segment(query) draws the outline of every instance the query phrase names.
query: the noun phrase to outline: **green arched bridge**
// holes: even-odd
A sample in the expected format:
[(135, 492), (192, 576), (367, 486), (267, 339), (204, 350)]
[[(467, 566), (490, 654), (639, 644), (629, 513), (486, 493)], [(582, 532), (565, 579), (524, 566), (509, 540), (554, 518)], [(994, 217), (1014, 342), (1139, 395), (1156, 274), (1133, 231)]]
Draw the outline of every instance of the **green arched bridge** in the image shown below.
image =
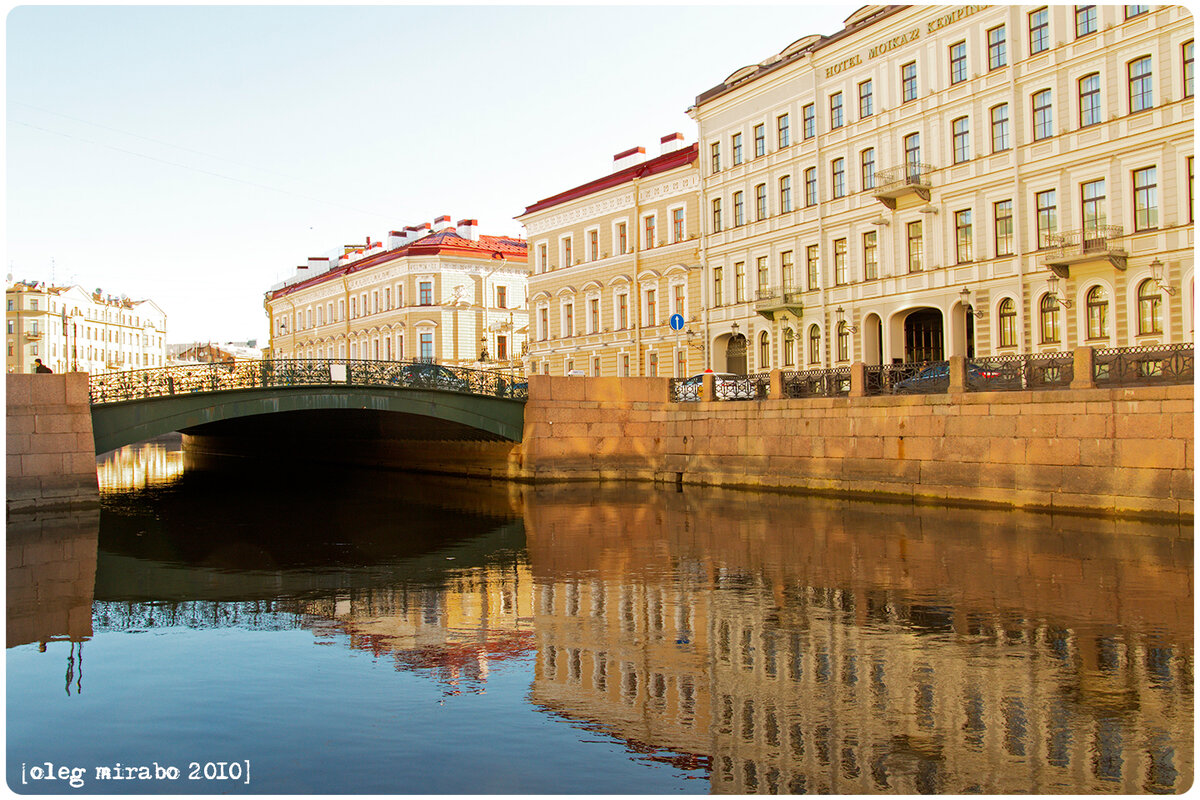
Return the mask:
[(404, 415), (419, 438), (469, 438), (521, 441), (527, 386), (523, 378), (511, 372), (462, 368), (423, 362), (299, 359), (180, 366), (92, 375), (89, 388), (96, 452), (100, 453), (174, 431), (204, 430), (219, 431), (222, 425), (236, 429), (266, 415), (305, 412), (366, 410)]

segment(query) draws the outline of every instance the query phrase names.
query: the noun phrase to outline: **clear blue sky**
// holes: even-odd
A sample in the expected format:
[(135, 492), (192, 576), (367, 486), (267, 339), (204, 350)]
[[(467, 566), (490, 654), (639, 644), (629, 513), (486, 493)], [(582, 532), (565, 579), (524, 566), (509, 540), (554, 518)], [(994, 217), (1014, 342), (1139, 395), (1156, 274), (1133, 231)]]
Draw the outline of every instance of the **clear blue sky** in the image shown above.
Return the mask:
[(685, 113), (697, 95), (746, 64), (758, 63), (805, 34), (836, 32), (857, 5), (788, 5), (767, 6), (157, 6), (19, 6), (6, 16), (7, 271), (17, 279), (52, 280), (156, 301), (167, 312), (169, 341), (266, 339), (263, 293), (310, 256), (445, 214), (479, 219), (482, 233), (524, 235), (514, 216), (535, 201), (609, 172), (613, 154), (639, 144), (655, 155), (660, 137), (678, 130), (694, 142), (695, 126)]

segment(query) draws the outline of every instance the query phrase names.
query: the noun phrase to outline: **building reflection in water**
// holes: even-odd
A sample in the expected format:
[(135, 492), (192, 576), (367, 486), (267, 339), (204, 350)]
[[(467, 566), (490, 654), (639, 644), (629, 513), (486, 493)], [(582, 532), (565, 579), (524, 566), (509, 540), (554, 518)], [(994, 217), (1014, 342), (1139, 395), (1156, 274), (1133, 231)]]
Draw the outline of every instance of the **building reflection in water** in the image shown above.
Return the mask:
[(184, 471), (184, 455), (179, 444), (179, 436), (175, 436), (128, 446), (107, 454), (97, 464), (99, 491), (132, 490), (165, 485), (177, 480)]

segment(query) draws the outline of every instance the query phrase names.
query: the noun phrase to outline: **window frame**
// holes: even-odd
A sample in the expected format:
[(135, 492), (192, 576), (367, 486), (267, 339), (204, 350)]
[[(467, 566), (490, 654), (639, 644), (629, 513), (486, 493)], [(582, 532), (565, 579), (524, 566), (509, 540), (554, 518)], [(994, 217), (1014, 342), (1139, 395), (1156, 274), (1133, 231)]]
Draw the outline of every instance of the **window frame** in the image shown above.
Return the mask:
[(1092, 35), (1098, 32), (1098, 9), (1096, 5), (1076, 5), (1074, 9), (1075, 37), (1077, 39)]
[(989, 72), (997, 70), (1007, 66), (1007, 47), (1006, 26), (1002, 24), (986, 30), (986, 38), (988, 50), (988, 60)]
[(964, 209), (954, 212), (955, 248), (956, 264), (968, 264), (973, 262), (973, 228), (972, 209)]
[(862, 235), (863, 275), (863, 281), (878, 280), (878, 231), (865, 231)]
[(1086, 339), (1090, 341), (1105, 340), (1109, 339), (1109, 300), (1107, 290), (1102, 284), (1096, 284), (1087, 290), (1085, 294), (1085, 303)]
[(968, 116), (962, 116), (951, 120), (952, 132), (952, 164), (960, 164), (970, 160), (970, 133)]
[(816, 125), (815, 114), (815, 104), (812, 103), (802, 106), (802, 138), (807, 141), (815, 136)]
[(1056, 344), (1061, 342), (1059, 312), (1060, 306), (1055, 295), (1044, 293), (1039, 299), (1038, 305), (1039, 313), (1039, 344)]
[(858, 95), (859, 117), (860, 119), (872, 116), (874, 114), (873, 107), (873, 80), (869, 78), (858, 83)]
[[(1006, 101), (989, 108), (991, 153), (995, 154), (1011, 149), (1009, 105)], [(998, 112), (1002, 113), (1003, 117), (998, 117)]]
[(816, 167), (812, 166), (805, 169), (804, 175), (805, 207), (813, 207), (817, 205), (819, 201)]
[(793, 210), (791, 194), (791, 175), (787, 174), (779, 177), (779, 189), (780, 213), (787, 213)]
[(1017, 335), (1018, 327), (1017, 322), (1018, 315), (1015, 301), (1009, 297), (1004, 297), (997, 307), (997, 320), (998, 348), (1016, 348), (1018, 344)]
[(736, 132), (731, 135), (731, 166), (736, 166), (742, 164), (744, 155), (743, 148), (743, 136), (742, 132)]
[(777, 127), (777, 146), (780, 150), (791, 145), (790, 134), (790, 114), (786, 112), (776, 117)]
[(829, 97), (830, 107), (830, 130), (834, 130), (843, 127), (845, 123), (844, 112), (844, 99), (843, 92), (840, 91), (832, 93)]
[[(1133, 194), (1134, 228), (1135, 232), (1158, 229), (1157, 176), (1157, 164), (1136, 170), (1132, 170)], [(1147, 174), (1151, 182), (1139, 183), (1139, 177)]]
[(1050, 17), (1048, 7), (1044, 6), (1027, 13), (1027, 22), (1029, 33), (1029, 52), (1031, 56), (1050, 50)]
[(1080, 77), (1077, 83), (1079, 99), (1080, 128), (1089, 127), (1103, 122), (1102, 107), (1101, 77), (1099, 72), (1093, 72)]
[(1057, 234), (1057, 204), (1056, 189), (1050, 189), (1035, 193), (1035, 228), (1037, 235), (1037, 249), (1041, 250), (1055, 246), (1051, 238)]
[(847, 192), (846, 181), (845, 159), (842, 157), (831, 159), (830, 166), (831, 166), (832, 198), (837, 199), (845, 197)]
[(1162, 293), (1153, 278), (1146, 278), (1138, 284), (1136, 296), (1137, 300), (1137, 336), (1161, 336), (1163, 332), (1163, 310)]
[(965, 39), (948, 45), (949, 55), (949, 77), (951, 86), (967, 81), (967, 44)]
[(914, 101), (919, 98), (919, 89), (917, 83), (917, 65), (916, 61), (910, 61), (900, 66), (901, 74), (901, 90), (902, 104)]
[[(1145, 55), (1127, 62), (1128, 96), (1129, 110), (1131, 114), (1148, 110), (1154, 108), (1153, 95), (1153, 64), (1151, 55)], [(1142, 70), (1135, 74), (1135, 69)]]
[(1035, 92), (1031, 96), (1033, 132), (1033, 140), (1038, 141), (1053, 137), (1053, 102), (1052, 91), (1049, 87)]
[(875, 189), (875, 147), (868, 147), (860, 151), (860, 179), (863, 190)]
[(756, 158), (764, 157), (767, 153), (766, 146), (765, 123), (758, 123), (752, 129), (753, 135), (754, 153)]
[(1013, 204), (1011, 199), (993, 202), (994, 247), (996, 257), (1013, 255), (1014, 231)]
[(909, 274), (923, 271), (924, 254), (923, 241), (923, 225), (922, 220), (914, 220), (906, 223), (906, 245), (907, 267)]

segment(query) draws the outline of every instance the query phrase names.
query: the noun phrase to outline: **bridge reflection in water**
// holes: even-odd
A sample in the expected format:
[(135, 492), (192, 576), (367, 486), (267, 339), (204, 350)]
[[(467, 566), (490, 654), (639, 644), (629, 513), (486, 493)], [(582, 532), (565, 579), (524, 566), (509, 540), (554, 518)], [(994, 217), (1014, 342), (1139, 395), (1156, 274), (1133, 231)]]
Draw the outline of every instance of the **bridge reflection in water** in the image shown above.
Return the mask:
[[(651, 488), (529, 487), (423, 479), (388, 481), (353, 471), (331, 479), (337, 485), (256, 505), (282, 485), (222, 494), (223, 508), (237, 508), (237, 523), (217, 528), (204, 512), (218, 484), (193, 473), (159, 496), (111, 494), (102, 520), (93, 612), (96, 633), (170, 627), (306, 628), (322, 643), (353, 648), (438, 682), (446, 695), (484, 692), (499, 670), (528, 670), (531, 704), (586, 736), (621, 743), (631, 759), (705, 780), (716, 793), (1130, 793), (1183, 791), (1193, 782), (1192, 532), (1150, 524), (865, 504), (719, 491), (664, 491)], [(412, 539), (381, 539), (379, 525), (414, 512), (424, 521)]]

